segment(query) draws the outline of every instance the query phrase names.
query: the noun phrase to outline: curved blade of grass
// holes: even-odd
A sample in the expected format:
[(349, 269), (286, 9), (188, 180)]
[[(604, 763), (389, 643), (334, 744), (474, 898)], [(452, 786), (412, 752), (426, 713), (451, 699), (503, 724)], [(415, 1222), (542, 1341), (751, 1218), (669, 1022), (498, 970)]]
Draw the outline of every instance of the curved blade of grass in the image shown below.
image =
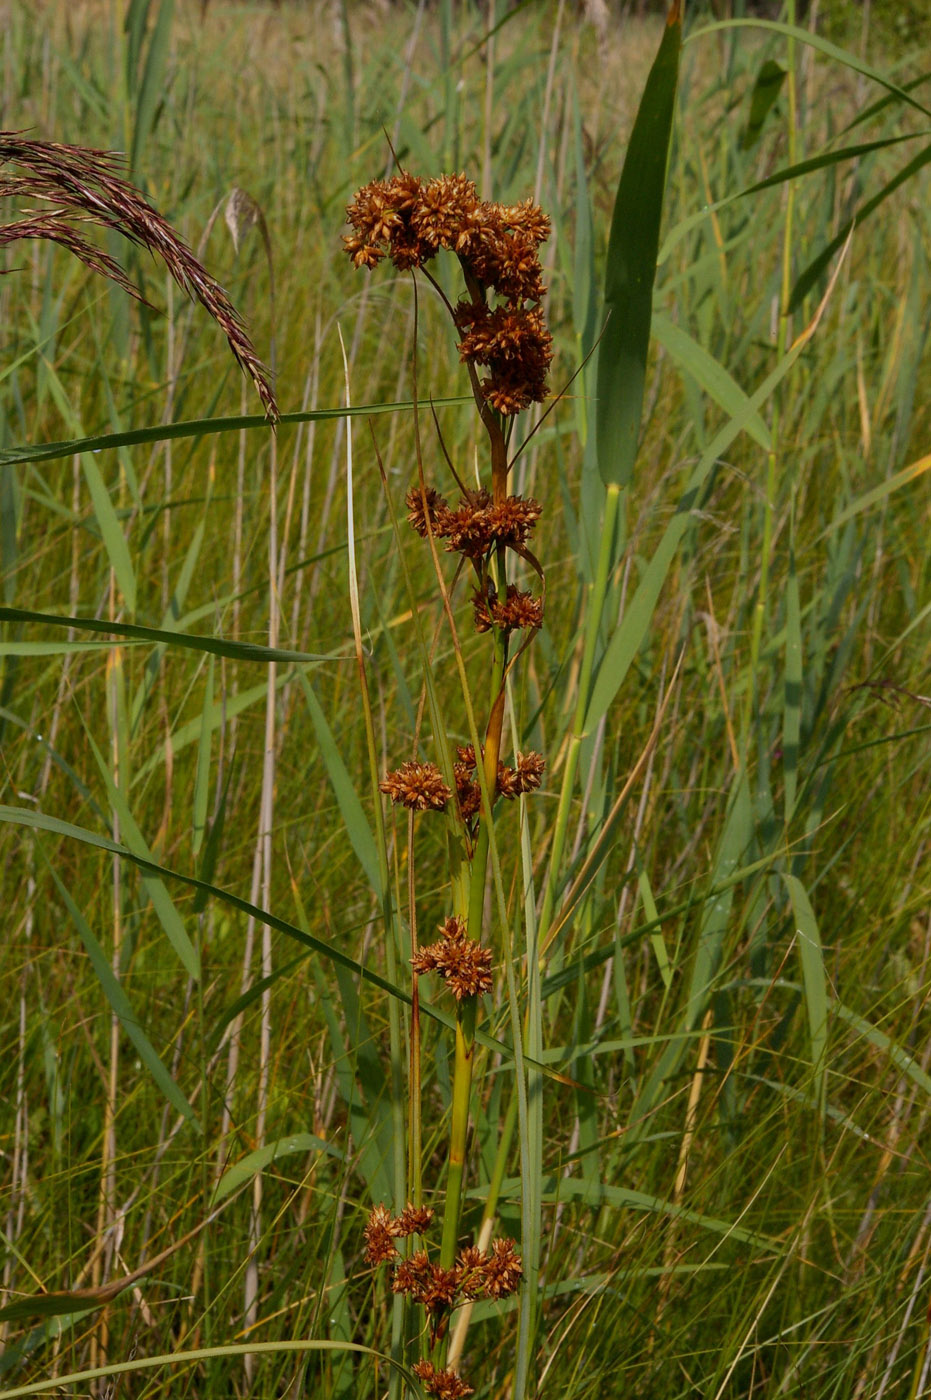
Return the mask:
[(866, 1019), (842, 1003), (835, 1001), (831, 1003), (831, 1011), (840, 1020), (849, 1025), (865, 1039), (888, 1056), (899, 1071), (911, 1080), (926, 1096), (931, 1096), (931, 1075), (922, 1067), (920, 1063), (890, 1037)]
[(640, 582), (619, 626), (611, 638), (594, 681), (583, 727), (585, 732), (591, 732), (612, 703), (648, 631), (662, 587), (699, 496), (700, 489), (718, 460), (789, 371), (810, 337), (810, 333), (804, 333), (738, 413), (715, 436), (692, 471), (674, 514), (656, 550), (641, 577)]
[(790, 295), (788, 311), (794, 311), (825, 273), (831, 260), (843, 244), (854, 225), (858, 226), (898, 188), (909, 181), (923, 168), (931, 162), (931, 143), (926, 148), (911, 160), (871, 198), (859, 207), (851, 218), (842, 225), (838, 232), (807, 266), (798, 277)]
[(745, 430), (766, 452), (772, 449), (771, 434), (760, 414), (753, 407), (747, 395), (725, 368), (685, 331), (660, 313), (653, 316), (653, 333), (656, 339), (670, 354), (681, 370), (691, 375), (713, 400), (733, 418), (740, 416), (745, 425)]
[[(0, 466), (59, 459), (77, 454), (196, 437), (204, 437), (259, 428), (267, 431), (270, 425), (264, 415), (235, 415), (192, 420), (82, 438), (36, 445), (24, 445), (0, 451)], [(281, 415), (277, 422), (278, 427), (358, 416), (367, 417), (388, 413), (409, 413), (413, 406), (410, 401), (311, 410)], [(475, 407), (472, 396), (448, 396), (431, 401), (434, 407)]]
[(196, 1113), (161, 1059), (142, 1027), (139, 1017), (134, 1011), (125, 990), (117, 978), (98, 940), (52, 864), (40, 839), (38, 844), (63, 901), (83, 943), (95, 973), (113, 1012), (139, 1055), (141, 1061), (168, 1102), (201, 1134), (202, 1127)]
[[(130, 640), (177, 647), (238, 660), (260, 662), (319, 662), (345, 659), (341, 653), (313, 654), (227, 640), (200, 634), (191, 634), (110, 621), (50, 614), (14, 608), (0, 607), (0, 621), (34, 622), (56, 627), (109, 635)], [(31, 643), (33, 647), (60, 645), (61, 650), (74, 649), (66, 644)]]
[(824, 152), (784, 168), (757, 182), (700, 209), (679, 222), (668, 233), (658, 254), (657, 265), (662, 266), (675, 248), (688, 234), (711, 216), (739, 200), (764, 189), (771, 188), (807, 174), (851, 160), (858, 160), (867, 155), (907, 141), (929, 137), (931, 131), (924, 129), (916, 132), (909, 132)]
[(83, 1385), (92, 1380), (150, 1370), (173, 1365), (188, 1366), (215, 1358), (321, 1352), (349, 1352), (374, 1358), (397, 1370), (404, 1378), (414, 1396), (422, 1396), (423, 1392), (414, 1374), (389, 1355), (361, 1343), (332, 1340), (299, 1340), (286, 1339), (278, 1341), (237, 1343), (180, 1351), (114, 1363), (14, 1387), (0, 1392), (0, 1400), (20, 1400), (24, 1397), (60, 1390), (70, 1385)]
[[(200, 962), (198, 953), (188, 936), (184, 923), (164, 883), (143, 871), (142, 880), (165, 934), (189, 976), (194, 981), (200, 980)], [(132, 812), (124, 793), (118, 785), (91, 733), (85, 727), (85, 737), (93, 753), (105, 785), (110, 806), (117, 818), (128, 847), (147, 861), (151, 861), (151, 853)]]
[(596, 431), (598, 470), (605, 485), (626, 486), (632, 475), (638, 442), (649, 344), (653, 294), (668, 161), (675, 110), (682, 36), (681, 0), (673, 0), (657, 56), (649, 75), (630, 138), (614, 206), (605, 277), (605, 308), (609, 317), (598, 351)]
[(869, 490), (835, 516), (818, 538), (822, 539), (853, 518), (874, 506), (891, 494), (931, 469), (931, 453), (917, 460)]
[(271, 1142), (248, 1154), (228, 1168), (218, 1182), (214, 1195), (214, 1202), (220, 1202), (257, 1173), (286, 1156), (299, 1153), (304, 1154), (315, 1151), (325, 1153), (341, 1161), (345, 1160), (345, 1155), (337, 1146), (311, 1133), (299, 1133)]
[(829, 58), (877, 83), (902, 102), (931, 117), (931, 110), (916, 99), (907, 88), (896, 84), (848, 50), (843, 49), (810, 30), (778, 21), (739, 18), (712, 23), (691, 33), (687, 41), (691, 44), (717, 31), (750, 28), (777, 33), (814, 49)]
[[(551, 1178), (544, 1188), (543, 1198), (545, 1202), (554, 1203), (569, 1199), (600, 1205), (605, 1202), (617, 1208), (625, 1208), (675, 1219), (694, 1225), (713, 1234), (720, 1235), (740, 1243), (775, 1251), (780, 1258), (786, 1251), (785, 1243), (724, 1219), (707, 1216), (663, 1198), (601, 1181), (592, 1181), (568, 1177), (554, 1182)], [(509, 1178), (502, 1183), (502, 1197), (517, 1197), (521, 1188), (521, 1178)], [(470, 1195), (479, 1195), (479, 1190), (473, 1190)]]

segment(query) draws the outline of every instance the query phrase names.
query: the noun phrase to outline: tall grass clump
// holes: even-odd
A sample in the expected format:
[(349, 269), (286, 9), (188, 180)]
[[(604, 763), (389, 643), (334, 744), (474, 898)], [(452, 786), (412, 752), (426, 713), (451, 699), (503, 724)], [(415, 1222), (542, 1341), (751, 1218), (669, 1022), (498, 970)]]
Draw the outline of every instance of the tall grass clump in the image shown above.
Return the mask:
[(40, 25), (14, 6), (4, 27), (0, 348), (0, 979), (0, 1395), (412, 1396), (915, 1399), (929, 1391), (927, 1122), (931, 1095), (928, 737), (929, 105), (921, 34), (894, 48), (882, 6), (747, 15), (739, 5), (639, 17), (556, 5), (280, 6), (75, 1)]

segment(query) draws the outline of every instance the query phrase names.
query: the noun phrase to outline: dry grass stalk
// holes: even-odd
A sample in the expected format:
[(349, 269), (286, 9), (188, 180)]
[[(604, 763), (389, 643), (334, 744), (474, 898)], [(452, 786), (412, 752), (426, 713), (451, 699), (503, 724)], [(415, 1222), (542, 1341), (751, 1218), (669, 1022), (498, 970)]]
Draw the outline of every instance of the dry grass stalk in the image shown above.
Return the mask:
[(269, 372), (261, 361), (229, 297), (173, 228), (121, 174), (122, 162), (119, 154), (63, 144), (26, 139), (18, 133), (0, 132), (0, 165), (13, 166), (16, 172), (0, 179), (0, 197), (44, 201), (54, 206), (49, 212), (29, 212), (25, 218), (0, 226), (0, 246), (22, 238), (46, 238), (66, 247), (95, 272), (110, 278), (138, 299), (143, 300), (117, 262), (85, 239), (71, 227), (76, 221), (114, 229), (132, 242), (161, 257), (175, 281), (193, 299), (199, 302), (219, 325), (238, 364), (253, 381), (268, 418), (275, 423), (279, 414)]

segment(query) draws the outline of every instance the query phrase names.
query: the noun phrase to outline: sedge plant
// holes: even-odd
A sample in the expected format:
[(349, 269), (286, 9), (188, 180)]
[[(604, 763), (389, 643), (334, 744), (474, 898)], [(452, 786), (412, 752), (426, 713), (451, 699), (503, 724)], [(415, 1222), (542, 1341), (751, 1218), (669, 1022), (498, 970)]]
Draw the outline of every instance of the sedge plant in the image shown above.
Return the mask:
[[(473, 1389), (448, 1360), (449, 1321), (454, 1310), (480, 1297), (502, 1299), (516, 1292), (524, 1270), (514, 1240), (499, 1236), (487, 1248), (461, 1235), (478, 1016), (483, 997), (492, 990), (494, 962), (513, 960), (516, 951), (488, 925), (486, 893), (496, 825), (506, 805), (540, 788), (545, 758), (531, 749), (505, 762), (505, 716), (509, 681), (543, 619), (544, 598), (521, 586), (520, 571), (544, 578), (530, 543), (543, 506), (509, 490), (514, 425), (519, 412), (546, 397), (552, 345), (541, 305), (545, 292), (538, 249), (549, 233), (549, 220), (531, 199), (509, 206), (478, 199), (475, 184), (463, 174), (421, 179), (404, 171), (361, 188), (347, 211), (352, 231), (343, 242), (357, 268), (372, 268), (387, 256), (400, 271), (420, 272), (440, 296), (457, 332), (459, 356), (467, 368), (488, 455), (479, 484), (466, 485), (445, 453), (459, 496), (455, 505), (420, 471), (406, 498), (409, 524), (430, 549), (463, 681), (467, 743), (455, 743), (440, 712), (433, 710), (437, 761), (407, 760), (385, 775), (379, 787), (393, 803), (413, 814), (443, 814), (446, 822), (450, 909), (434, 942), (417, 946), (417, 890), (412, 888), (410, 917), (413, 990), (410, 1065), (412, 1123), (407, 1171), (411, 1200), (400, 1215), (377, 1203), (366, 1227), (366, 1256), (370, 1266), (391, 1265), (391, 1289), (422, 1310), (422, 1324), (410, 1329), (418, 1356), (412, 1367), (428, 1394), (452, 1400), (471, 1394)], [(435, 1210), (425, 1203), (420, 1125), (420, 1042), (418, 980), (431, 972), (441, 978), (454, 1003), (454, 1068), (438, 1254), (427, 1242)], [(487, 691), (480, 703), (470, 691), (451, 605), (455, 583), (471, 581), (471, 623), (487, 644)], [(462, 295), (453, 305), (428, 266), (440, 252), (456, 256), (463, 280)], [(440, 549), (458, 558), (453, 585), (444, 584)]]

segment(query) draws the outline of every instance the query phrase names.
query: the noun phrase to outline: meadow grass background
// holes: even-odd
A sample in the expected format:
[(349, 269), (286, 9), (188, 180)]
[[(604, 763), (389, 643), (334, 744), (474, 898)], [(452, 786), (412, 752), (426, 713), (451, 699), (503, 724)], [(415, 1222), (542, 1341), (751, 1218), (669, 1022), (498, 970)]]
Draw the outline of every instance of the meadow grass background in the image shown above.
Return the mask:
[[(568, 889), (667, 707), (596, 877), (545, 954), (540, 1031), (551, 1076), (544, 1081), (542, 1289), (530, 1393), (563, 1397), (908, 1397), (929, 1393), (927, 1315), (931, 1250), (928, 793), (929, 429), (929, 176), (922, 168), (857, 228), (816, 332), (786, 376), (704, 479), (651, 602), (643, 584), (694, 466), (736, 409), (735, 389), (696, 358), (695, 342), (750, 395), (776, 365), (787, 186), (710, 207), (790, 163), (785, 96), (752, 146), (742, 144), (754, 78), (767, 57), (786, 64), (786, 37), (759, 29), (715, 30), (688, 15), (641, 450), (628, 497), (602, 643), (631, 608), (644, 610), (643, 636), (616, 700), (584, 744), (560, 886)], [(178, 1242), (223, 1202), (222, 1214), (110, 1306), (4, 1317), (0, 1389), (171, 1350), (307, 1338), (388, 1347), (390, 1305), (362, 1261), (362, 1228), (372, 1203), (393, 1198), (391, 1138), (400, 1120), (387, 1057), (388, 996), (335, 961), (174, 880), (143, 882), (133, 866), (53, 825), (67, 822), (260, 906), (383, 977), (389, 974), (378, 906), (334, 788), (334, 750), (370, 812), (347, 592), (345, 418), (296, 425), (221, 432), (4, 466), (0, 476), (3, 994), (0, 1004), (3, 1301), (104, 1284)], [(465, 169), (490, 199), (538, 198), (554, 220), (545, 255), (559, 389), (594, 342), (607, 233), (626, 141), (662, 25), (615, 21), (602, 33), (555, 4), (527, 5), (491, 38), (474, 8), (214, 4), (153, 7), (136, 43), (113, 4), (7, 8), (3, 21), (3, 128), (132, 152), (132, 175), (230, 291), (276, 376), (283, 411), (340, 408), (342, 328), (356, 405), (410, 403), (415, 319), (407, 278), (354, 273), (339, 247), (345, 205), (359, 185), (391, 169), (385, 132), (414, 173)], [(43, 243), (3, 250), (0, 427), (4, 449), (259, 410), (212, 321), (186, 304), (157, 265), (115, 243), (158, 315)], [(515, 726), (549, 760), (543, 793), (527, 810), (530, 863), (544, 872), (571, 717), (603, 489), (593, 466), (590, 368), (537, 432), (515, 468), (517, 488), (545, 505), (535, 547), (547, 571), (547, 615), (515, 697)], [(436, 583), (412, 535), (409, 593), (391, 527), (417, 471), (410, 409), (372, 418), (390, 494), (382, 492), (370, 427), (355, 419), (355, 512), (368, 666), (386, 767), (410, 757), (420, 682), (411, 608), (437, 621)], [(861, 119), (840, 144), (914, 132), (915, 139), (806, 176), (796, 187), (790, 250), (793, 277), (926, 141), (928, 121), (859, 74), (797, 45), (799, 161)], [(250, 1361), (224, 1356), (83, 1383), (97, 1394), (376, 1396), (389, 1384), (367, 1354), (272, 1351)], [(26, 621), (10, 608), (266, 644), (273, 610), (279, 647), (321, 660), (276, 663), (271, 841), (261, 838), (268, 663)], [(464, 1366), (480, 1397), (510, 1394), (516, 1325), (513, 1307), (483, 1308), (472, 1325)], [(480, 1084), (467, 1225), (478, 1223), (513, 1064), (489, 1050)], [(418, 397), (468, 393), (442, 309), (420, 294)], [(446, 1032), (428, 1020), (425, 1140), (438, 1184), (450, 1091)], [(889, 31), (836, 33), (831, 38), (901, 82), (924, 72), (929, 52), (889, 48)], [(416, 847), (422, 930), (444, 915), (443, 841), (424, 824)], [(466, 473), (480, 444), (469, 403), (436, 410), (450, 454)], [(234, 250), (221, 206), (235, 185), (250, 194), (267, 226), (271, 263), (257, 224)], [(451, 717), (462, 712), (448, 640), (441, 635), (433, 671)], [(500, 1230), (520, 1234), (517, 1148), (503, 1188)], [(514, 835), (500, 849), (511, 901), (520, 903)], [(786, 344), (814, 317), (823, 279), (793, 317)], [(442, 457), (424, 411), (428, 472), (441, 478)], [(463, 647), (478, 682), (484, 654), (465, 626)], [(393, 852), (399, 889), (407, 881), (403, 822)], [(482, 1025), (507, 1039), (506, 998)], [(279, 606), (270, 609), (269, 539)]]

